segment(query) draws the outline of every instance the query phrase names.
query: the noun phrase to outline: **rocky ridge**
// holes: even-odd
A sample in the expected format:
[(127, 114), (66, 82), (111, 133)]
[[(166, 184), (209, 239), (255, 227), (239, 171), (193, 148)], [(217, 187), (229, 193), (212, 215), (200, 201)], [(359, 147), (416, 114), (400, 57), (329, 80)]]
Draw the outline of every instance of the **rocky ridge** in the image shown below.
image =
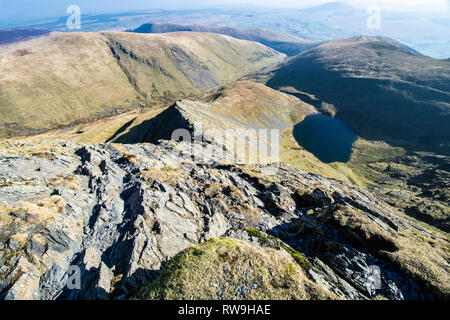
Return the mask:
[[(160, 141), (160, 145), (148, 144), (125, 145), (113, 144), (90, 145), (64, 141), (28, 142), (7, 140), (1, 143), (0, 180), (0, 293), (3, 299), (123, 299), (131, 296), (155, 280), (168, 260), (184, 249), (211, 239), (226, 236), (248, 242), (255, 246), (287, 251), (307, 273), (309, 279), (339, 297), (346, 299), (368, 299), (380, 296), (389, 299), (417, 299), (448, 298), (448, 242), (438, 234), (423, 229), (400, 215), (391, 207), (375, 196), (342, 182), (321, 177), (281, 164), (276, 175), (262, 175), (261, 166), (243, 166), (221, 165), (219, 159), (205, 159), (195, 162), (185, 156), (180, 156), (180, 150), (189, 150), (186, 142)], [(71, 290), (66, 285), (75, 265), (81, 272), (81, 286)], [(372, 287), (370, 265), (377, 265), (381, 270), (381, 284), (377, 290)], [(192, 148), (195, 154), (212, 142), (197, 142)]]
[(182, 31), (215, 33), (230, 36), (234, 38), (258, 42), (272, 48), (289, 56), (295, 56), (301, 52), (318, 45), (319, 43), (309, 41), (293, 35), (292, 34), (282, 33), (270, 30), (256, 28), (246, 29), (227, 27), (218, 27), (202, 25), (183, 25), (168, 23), (146, 23), (135, 29), (129, 30), (129, 32), (140, 33), (161, 33), (178, 32)]

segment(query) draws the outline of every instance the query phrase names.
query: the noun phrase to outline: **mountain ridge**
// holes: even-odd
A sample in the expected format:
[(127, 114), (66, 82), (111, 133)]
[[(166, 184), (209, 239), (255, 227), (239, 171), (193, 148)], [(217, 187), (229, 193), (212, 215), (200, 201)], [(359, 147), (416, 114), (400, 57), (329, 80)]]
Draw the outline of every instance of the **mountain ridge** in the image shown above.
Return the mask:
[(127, 32), (142, 33), (165, 33), (181, 31), (214, 33), (221, 34), (244, 40), (258, 42), (274, 49), (289, 56), (293, 56), (312, 47), (317, 46), (319, 43), (306, 40), (294, 35), (279, 32), (271, 30), (267, 30), (259, 28), (239, 28), (201, 25), (187, 25), (168, 23), (146, 23), (135, 29), (127, 30)]
[[(311, 282), (330, 298), (365, 300), (382, 298), (394, 300), (448, 298), (449, 289), (445, 271), (448, 241), (445, 236), (404, 216), (376, 195), (347, 183), (311, 174), (281, 163), (275, 176), (263, 174), (264, 165), (222, 165), (219, 156), (224, 146), (213, 144), (212, 162), (197, 156), (196, 162), (180, 155), (179, 151), (191, 152), (191, 143), (165, 141), (158, 145), (148, 143), (131, 145), (111, 144), (83, 144), (60, 140), (50, 140), (41, 142), (8, 140), (0, 143), (4, 161), (0, 162), (0, 181), (5, 182), (0, 189), (0, 229), (0, 251), (4, 260), (0, 275), (0, 297), (4, 299), (131, 299), (141, 290), (156, 282), (168, 259), (175, 259), (169, 264), (189, 269), (189, 260), (177, 260), (177, 254), (194, 246), (209, 241), (196, 250), (203, 250), (217, 239), (221, 244), (247, 242), (242, 246), (253, 248), (254, 262), (244, 261), (253, 271), (264, 266), (260, 257), (263, 252), (280, 251), (284, 254), (283, 262), (272, 261), (273, 270), (263, 274), (280, 279), (280, 286), (249, 274), (258, 286), (242, 284), (243, 291), (235, 297), (242, 299), (266, 293), (276, 288)], [(234, 251), (227, 250), (227, 246), (220, 245), (196, 257), (204, 268), (190, 268), (187, 279), (192, 279), (207, 274), (206, 265), (220, 263), (234, 277), (241, 279), (242, 272), (234, 272), (227, 263), (233, 261)], [(190, 281), (194, 287), (177, 298), (189, 298), (192, 293), (211, 298), (222, 298), (217, 288), (211, 289), (211, 283)], [(81, 289), (73, 291), (65, 285), (70, 266), (78, 266), (82, 275)], [(382, 270), (379, 289), (373, 288), (369, 266), (375, 264)], [(233, 279), (224, 278), (219, 284), (233, 285)], [(300, 282), (290, 282), (292, 275), (300, 273)], [(201, 143), (196, 142), (193, 149), (195, 153), (202, 150)], [(173, 277), (171, 268), (166, 271), (173, 281), (181, 278)], [(167, 287), (161, 286), (157, 290), (168, 293)], [(233, 292), (224, 291), (226, 297), (232, 297)], [(24, 168), (19, 173), (15, 167)], [(26, 189), (21, 185), (28, 182)]]
[(4, 30), (0, 29), (0, 46), (7, 44), (23, 41), (26, 41), (33, 38), (45, 36), (51, 33), (51, 30), (43, 29), (22, 29)]

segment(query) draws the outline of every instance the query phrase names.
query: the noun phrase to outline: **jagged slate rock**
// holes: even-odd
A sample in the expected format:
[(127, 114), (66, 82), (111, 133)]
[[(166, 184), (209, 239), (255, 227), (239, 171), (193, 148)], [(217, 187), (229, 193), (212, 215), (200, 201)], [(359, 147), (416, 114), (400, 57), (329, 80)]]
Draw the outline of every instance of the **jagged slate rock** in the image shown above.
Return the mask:
[(364, 295), (357, 290), (346, 281), (343, 279), (337, 276), (335, 272), (327, 265), (317, 258), (314, 258), (313, 263), (313, 271), (319, 272), (325, 281), (329, 290), (335, 293), (340, 297), (355, 300), (365, 300), (369, 298)]
[(268, 192), (266, 192), (263, 197), (264, 204), (264, 208), (271, 214), (275, 216), (278, 216), (285, 212), (284, 208), (280, 206), (280, 201), (279, 197), (278, 197), (272, 193)]
[(8, 246), (12, 252), (15, 252), (20, 248), (20, 244), (17, 242), (11, 239), (8, 242)]
[(100, 253), (97, 249), (93, 247), (88, 247), (90, 248), (85, 249), (82, 262), (82, 266), (84, 267), (85, 271), (88, 271), (92, 269), (98, 269), (101, 262), (101, 258)]
[(101, 262), (100, 267), (98, 273), (98, 277), (96, 285), (96, 289), (97, 299), (105, 300), (109, 300), (109, 296), (111, 292), (111, 283), (114, 276), (114, 275), (110, 268), (103, 262)]
[(207, 217), (206, 221), (207, 221), (205, 228), (205, 233), (204, 237), (206, 241), (212, 238), (218, 238), (225, 234), (231, 227), (231, 225), (224, 215), (220, 213), (215, 213), (211, 218)]
[(156, 179), (155, 179), (153, 183), (152, 188), (153, 188), (157, 189), (162, 192), (168, 192), (172, 189), (166, 184), (162, 183)]
[(345, 200), (344, 198), (339, 192), (335, 191), (332, 195), (332, 197), (336, 203), (345, 204)]
[(66, 269), (61, 267), (60, 265), (54, 264), (51, 268), (46, 271), (41, 277), (40, 281), (40, 285), (41, 299), (46, 300), (50, 300), (55, 298), (57, 294), (65, 289), (67, 285), (68, 274)]
[(40, 299), (39, 283), (40, 277), (40, 273), (37, 267), (28, 261), (25, 257), (21, 257), (18, 262), (13, 272), (19, 275), (17, 279), (13, 283), (4, 297), (5, 300), (36, 300)]
[(314, 190), (311, 195), (312, 199), (320, 206), (325, 206), (330, 205), (333, 201), (333, 200), (327, 193), (322, 190), (318, 188)]
[(51, 225), (50, 227), (44, 230), (43, 234), (47, 240), (48, 246), (49, 249), (54, 250), (59, 252), (63, 252), (69, 249), (73, 242), (69, 236), (60, 228), (60, 226), (55, 225)]
[(384, 282), (383, 280), (383, 291), (385, 292), (386, 296), (389, 300), (404, 300), (404, 297), (402, 293), (397, 287), (393, 281), (389, 280), (385, 280)]
[(198, 210), (197, 210), (192, 202), (186, 194), (180, 191), (179, 190), (178, 195), (181, 197), (183, 201), (183, 207), (191, 213), (195, 215), (196, 216), (198, 216)]

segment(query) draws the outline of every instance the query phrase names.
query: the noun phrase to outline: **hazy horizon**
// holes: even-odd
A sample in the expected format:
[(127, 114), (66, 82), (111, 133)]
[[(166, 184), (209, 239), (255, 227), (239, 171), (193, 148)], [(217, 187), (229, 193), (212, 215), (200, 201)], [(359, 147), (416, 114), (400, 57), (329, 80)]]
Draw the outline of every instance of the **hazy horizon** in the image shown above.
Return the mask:
[(377, 5), (384, 11), (414, 12), (421, 13), (432, 13), (442, 15), (449, 14), (449, 1), (443, 0), (383, 0), (371, 1), (365, 0), (361, 1), (351, 0), (334, 1), (324, 0), (267, 0), (262, 3), (258, 0), (214, 0), (213, 2), (205, 0), (192, 0), (188, 2), (177, 0), (158, 0), (154, 1), (142, 0), (133, 0), (129, 2), (100, 0), (96, 1), (80, 0), (76, 1), (70, 0), (39, 0), (35, 1), (27, 0), (17, 1), (13, 3), (5, 0), (0, 1), (2, 9), (0, 12), (0, 26), (5, 27), (12, 27), (18, 24), (31, 21), (48, 19), (62, 17), (66, 16), (66, 9), (71, 5), (77, 5), (81, 8), (82, 14), (107, 14), (151, 10), (192, 10), (236, 7), (243, 8), (247, 7), (251, 9), (272, 7), (277, 8), (296, 8), (300, 9), (317, 6), (322, 4), (338, 2), (360, 8), (364, 8), (370, 5)]
[[(74, 1), (70, 0), (24, 0), (6, 4), (6, 0), (0, 0), (3, 9), (0, 13), (0, 29), (37, 28), (63, 32), (80, 31), (88, 32), (110, 30), (119, 31), (132, 30), (145, 23), (152, 22), (234, 27), (241, 28), (261, 28), (295, 35), (311, 41), (324, 41), (361, 35), (384, 36), (392, 38), (405, 44), (425, 55), (441, 59), (450, 57), (450, 42), (448, 38), (450, 27), (449, 1), (441, 0), (380, 0), (376, 1), (366, 0), (359, 1), (353, 0), (332, 1), (328, 0), (267, 0), (263, 4), (258, 0), (247, 0), (243, 2), (236, 0), (218, 0), (214, 1), (198, 0), (189, 1), (171, 0), (161, 1), (132, 0), (128, 2), (99, 0), (94, 2), (85, 0)], [(67, 29), (68, 14), (67, 10), (70, 5), (79, 5), (81, 12), (80, 29)], [(380, 26), (375, 28), (368, 27), (368, 18), (379, 15)], [(376, 6), (375, 10), (370, 6)]]

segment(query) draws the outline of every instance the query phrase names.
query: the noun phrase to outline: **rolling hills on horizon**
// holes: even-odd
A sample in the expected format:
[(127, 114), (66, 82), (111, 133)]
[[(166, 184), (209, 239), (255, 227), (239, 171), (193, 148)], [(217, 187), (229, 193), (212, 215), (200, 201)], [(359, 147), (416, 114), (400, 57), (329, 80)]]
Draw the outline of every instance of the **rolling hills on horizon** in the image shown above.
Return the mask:
[(188, 25), (168, 23), (146, 23), (135, 29), (127, 30), (128, 32), (141, 33), (164, 33), (184, 31), (214, 33), (226, 35), (239, 39), (258, 42), (274, 49), (289, 56), (295, 56), (301, 52), (320, 44), (318, 43), (309, 41), (293, 35), (259, 28), (238, 28), (200, 25)]
[[(437, 58), (449, 58), (450, 42), (447, 35), (450, 33), (449, 10), (434, 13), (405, 11), (382, 10), (382, 29), (368, 29), (367, 24), (368, 13), (364, 7), (354, 6), (339, 1), (303, 8), (270, 8), (238, 6), (214, 8), (199, 10), (193, 8), (181, 10), (150, 10), (110, 13), (83, 13), (82, 31), (86, 32), (111, 30), (118, 31), (132, 30), (148, 22), (194, 25), (203, 25), (215, 27), (250, 28), (260, 28), (285, 33), (315, 42), (320, 42), (366, 34), (373, 36), (385, 36), (393, 38), (427, 55)], [(0, 21), (1, 28), (43, 28), (55, 31), (64, 32), (68, 31), (66, 26), (67, 16), (56, 16), (32, 21)], [(17, 6), (21, 4), (9, 4)]]

